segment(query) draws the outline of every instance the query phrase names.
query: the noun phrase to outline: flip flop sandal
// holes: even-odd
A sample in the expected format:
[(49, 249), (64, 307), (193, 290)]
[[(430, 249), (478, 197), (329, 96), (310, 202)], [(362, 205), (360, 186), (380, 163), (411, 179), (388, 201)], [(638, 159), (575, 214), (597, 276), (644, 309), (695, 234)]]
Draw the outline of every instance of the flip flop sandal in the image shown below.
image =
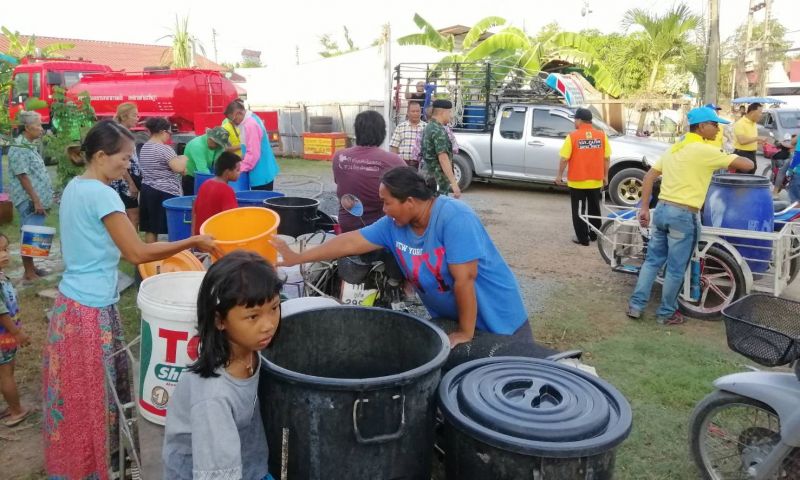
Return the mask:
[(11, 428), (16, 426), (20, 424), (25, 420), (33, 413), (33, 409), (28, 409), (27, 411), (23, 412), (23, 414), (16, 418), (10, 417), (6, 417), (6, 419), (2, 422), (4, 426)]
[(34, 270), (37, 275), (41, 277), (44, 277), (49, 275), (52, 274), (52, 271), (42, 268), (35, 268)]
[(0, 419), (3, 419), (9, 416), (10, 416), (10, 412), (7, 408), (1, 411), (0, 412)]

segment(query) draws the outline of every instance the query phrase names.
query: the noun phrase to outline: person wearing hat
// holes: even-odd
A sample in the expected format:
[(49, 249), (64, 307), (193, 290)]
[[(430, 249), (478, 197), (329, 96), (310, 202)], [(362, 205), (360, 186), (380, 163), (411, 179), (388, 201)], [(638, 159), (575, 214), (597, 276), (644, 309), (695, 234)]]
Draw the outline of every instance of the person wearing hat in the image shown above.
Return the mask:
[[(718, 130), (717, 134), (713, 140), (705, 141), (708, 143), (715, 146), (723, 151), (724, 134), (724, 130), (721, 126)], [(708, 103), (703, 107), (709, 108), (715, 111), (719, 117), (722, 108), (712, 103)]]
[(194, 138), (186, 144), (184, 154), (188, 160), (186, 166), (186, 173), (183, 177), (182, 183), (183, 195), (194, 195), (194, 176), (196, 172), (207, 174), (211, 173), (213, 165), (216, 160), (226, 149), (230, 147), (229, 132), (222, 127), (216, 127), (206, 130), (205, 134)]
[[(672, 146), (669, 151), (659, 158), (645, 176), (641, 198), (650, 198), (655, 180), (662, 176), (659, 201), (652, 218), (652, 230), (645, 261), (640, 270), (638, 280), (626, 313), (630, 318), (639, 319), (649, 300), (653, 284), (661, 269), (666, 263), (661, 302), (656, 314), (657, 323), (663, 325), (675, 325), (683, 323), (683, 318), (677, 310), (677, 300), (685, 273), (699, 237), (699, 224), (698, 213), (705, 200), (713, 173), (718, 169), (731, 168), (748, 171), (754, 168), (754, 162), (738, 155), (724, 153), (706, 141), (715, 139), (720, 125), (730, 123), (718, 116), (714, 110), (706, 107), (700, 107), (688, 111), (689, 132), (682, 141)], [(651, 215), (648, 203), (643, 203), (637, 216), (642, 227), (651, 227)]]
[(243, 154), (241, 168), (242, 173), (248, 174), (249, 187), (253, 190), (272, 190), (274, 180), (279, 172), (279, 168), (269, 140), (269, 136), (263, 123), (259, 117), (246, 109), (243, 103), (237, 99), (230, 103), (225, 111), (226, 118), (239, 130)]
[(574, 119), (576, 129), (567, 136), (560, 151), (560, 161), (555, 183), (563, 186), (563, 174), (567, 166), (567, 183), (571, 198), (573, 228), (575, 232), (572, 242), (587, 246), (598, 237), (580, 217), (581, 213), (596, 217), (589, 220), (596, 229), (601, 227), (600, 212), (600, 203), (602, 188), (607, 185), (611, 151), (608, 140), (604, 132), (592, 126), (592, 112), (585, 108), (577, 108)]
[(452, 191), (454, 198), (460, 198), (461, 193), (453, 168), (453, 146), (445, 127), (451, 120), (452, 103), (448, 100), (438, 99), (433, 102), (430, 120), (423, 131), (422, 146), (422, 158), (425, 165), (425, 173), (435, 179), (439, 189), (439, 194), (446, 195)]

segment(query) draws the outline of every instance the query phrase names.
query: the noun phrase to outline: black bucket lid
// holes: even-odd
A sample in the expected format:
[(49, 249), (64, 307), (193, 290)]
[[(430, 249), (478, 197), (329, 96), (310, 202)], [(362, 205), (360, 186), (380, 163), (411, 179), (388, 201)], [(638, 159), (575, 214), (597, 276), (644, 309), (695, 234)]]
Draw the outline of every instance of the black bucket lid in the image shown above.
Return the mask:
[(579, 370), (552, 361), (521, 357), (493, 357), (467, 362), (450, 371), (442, 380), (438, 393), (441, 408), (448, 422), (477, 440), (501, 449), (521, 454), (541, 457), (574, 458), (598, 454), (611, 450), (627, 438), (631, 430), (632, 416), (630, 405), (620, 392), (606, 382)]
[(758, 175), (727, 173), (722, 174), (715, 174), (712, 178), (712, 183), (721, 185), (725, 185), (745, 187), (762, 187), (767, 186), (768, 188), (771, 184), (768, 178)]
[(318, 207), (320, 202), (316, 199), (303, 197), (297, 197), (283, 196), (281, 197), (274, 197), (265, 199), (263, 203), (268, 206), (289, 207), (307, 208), (312, 207)]

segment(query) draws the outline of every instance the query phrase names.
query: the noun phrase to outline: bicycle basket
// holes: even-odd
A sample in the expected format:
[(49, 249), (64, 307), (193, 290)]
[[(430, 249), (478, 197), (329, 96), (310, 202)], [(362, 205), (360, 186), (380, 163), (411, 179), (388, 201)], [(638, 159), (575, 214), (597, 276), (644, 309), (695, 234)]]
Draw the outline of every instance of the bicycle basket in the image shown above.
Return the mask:
[(772, 367), (787, 364), (800, 357), (800, 303), (763, 294), (756, 294), (746, 296), (723, 309), (728, 345), (734, 351), (762, 365)]

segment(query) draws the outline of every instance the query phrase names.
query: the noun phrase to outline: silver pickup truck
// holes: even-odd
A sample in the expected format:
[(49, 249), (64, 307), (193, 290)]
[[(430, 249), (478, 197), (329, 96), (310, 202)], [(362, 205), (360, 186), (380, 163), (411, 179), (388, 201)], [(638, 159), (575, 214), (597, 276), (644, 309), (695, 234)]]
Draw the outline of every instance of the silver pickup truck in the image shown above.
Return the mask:
[[(553, 184), (558, 170), (559, 151), (567, 134), (574, 130), (574, 108), (558, 105), (504, 104), (499, 107), (493, 131), (489, 132), (460, 129), (455, 132), (460, 151), (454, 157), (455, 174), (461, 189), (465, 189), (474, 181), (498, 179)], [(609, 196), (614, 203), (624, 206), (634, 206), (641, 198), (642, 178), (655, 160), (667, 150), (668, 144), (648, 139), (621, 134), (601, 121), (595, 120), (594, 125), (608, 134), (612, 152), (609, 176)]]

